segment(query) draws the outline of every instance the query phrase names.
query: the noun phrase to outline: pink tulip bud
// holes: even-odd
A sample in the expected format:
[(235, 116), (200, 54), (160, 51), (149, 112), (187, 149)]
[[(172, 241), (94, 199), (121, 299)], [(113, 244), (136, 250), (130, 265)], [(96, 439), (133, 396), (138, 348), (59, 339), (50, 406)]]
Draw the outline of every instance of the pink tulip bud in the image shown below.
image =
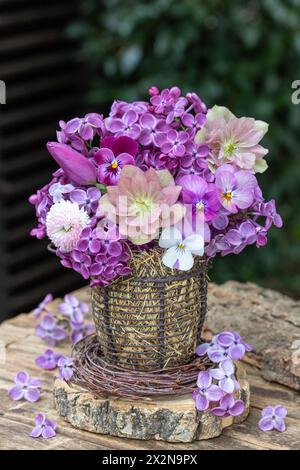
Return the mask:
[(57, 163), (64, 171), (69, 180), (74, 183), (80, 185), (91, 185), (96, 183), (96, 169), (92, 162), (87, 158), (69, 146), (65, 144), (61, 144), (56, 142), (47, 142), (47, 148), (52, 157), (54, 158)]

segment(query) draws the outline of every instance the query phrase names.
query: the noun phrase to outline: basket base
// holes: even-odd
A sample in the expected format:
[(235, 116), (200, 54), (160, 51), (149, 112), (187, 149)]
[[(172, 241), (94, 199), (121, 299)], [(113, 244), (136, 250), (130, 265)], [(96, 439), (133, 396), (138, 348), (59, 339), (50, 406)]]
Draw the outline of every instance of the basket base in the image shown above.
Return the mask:
[(189, 394), (178, 398), (169, 397), (152, 400), (148, 402), (136, 400), (132, 401), (111, 396), (104, 398), (97, 398), (91, 393), (72, 384), (71, 386), (64, 382), (57, 380), (54, 385), (54, 399), (57, 412), (76, 428), (100, 434), (108, 434), (113, 436), (145, 440), (152, 439), (173, 442), (192, 442), (196, 440), (203, 440), (213, 438), (221, 435), (223, 429), (237, 423), (243, 422), (248, 417), (250, 402), (250, 396), (249, 385), (244, 368), (238, 363), (237, 368), (237, 379), (241, 388), (241, 397), (245, 404), (245, 410), (242, 416), (236, 417), (219, 418), (208, 412), (197, 412), (194, 402)]

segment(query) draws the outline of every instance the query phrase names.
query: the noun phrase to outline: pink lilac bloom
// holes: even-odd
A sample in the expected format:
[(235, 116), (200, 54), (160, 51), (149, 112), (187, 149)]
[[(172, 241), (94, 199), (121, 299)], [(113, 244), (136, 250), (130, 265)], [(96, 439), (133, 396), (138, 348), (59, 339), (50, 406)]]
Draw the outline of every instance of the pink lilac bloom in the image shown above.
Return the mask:
[(210, 373), (213, 379), (219, 380), (218, 381), (219, 388), (226, 393), (231, 394), (240, 388), (234, 374), (235, 372), (235, 367), (232, 360), (228, 359), (223, 361), (219, 365), (219, 367), (214, 369), (210, 369)]
[(95, 187), (91, 187), (86, 190), (80, 189), (73, 189), (70, 193), (70, 200), (74, 203), (78, 203), (79, 207), (84, 209), (89, 215), (93, 214), (96, 212), (101, 194), (99, 190)]
[(119, 179), (121, 170), (125, 165), (134, 165), (134, 158), (138, 151), (137, 143), (129, 137), (124, 136), (118, 137), (110, 137), (112, 136), (103, 138), (101, 144), (101, 148), (94, 154), (94, 159), (98, 166), (98, 182), (108, 185), (116, 185)]
[(62, 380), (69, 381), (72, 377), (74, 372), (73, 369), (73, 362), (74, 364), (73, 358), (69, 357), (63, 357), (63, 356), (58, 360), (59, 376), (60, 380)]
[(40, 317), (41, 313), (46, 312), (48, 312), (47, 305), (53, 301), (53, 295), (49, 293), (50, 294), (47, 294), (40, 304), (33, 310), (33, 314), (35, 318), (36, 318)]
[(233, 253), (238, 254), (247, 246), (245, 245), (250, 245), (256, 242), (257, 238), (256, 228), (250, 221), (246, 221), (241, 224), (238, 228), (231, 229), (227, 232), (226, 237), (227, 241), (233, 246)]
[(94, 136), (97, 129), (103, 129), (103, 117), (96, 113), (91, 113), (82, 118), (75, 118), (71, 120), (66, 124), (65, 128), (65, 132), (69, 134), (77, 133), (85, 141), (92, 140)]
[(216, 188), (214, 184), (208, 184), (202, 177), (195, 175), (186, 175), (178, 179), (178, 183), (182, 188), (181, 195), (180, 197), (184, 204), (188, 204), (192, 205), (193, 209), (193, 214), (200, 213), (204, 213), (204, 220), (207, 221), (213, 220), (217, 215), (218, 209), (220, 208), (220, 204), (217, 193)]
[(24, 398), (24, 399), (30, 402), (35, 402), (40, 399), (40, 394), (41, 380), (37, 378), (30, 378), (29, 374), (25, 371), (21, 371), (16, 374), (15, 380), (15, 384), (8, 392), (9, 395), (15, 402)]
[(35, 360), (36, 365), (40, 367), (45, 370), (52, 370), (56, 368), (57, 366), (58, 361), (61, 356), (53, 351), (52, 349), (48, 349), (42, 355), (38, 356)]
[(60, 313), (69, 317), (72, 317), (73, 314), (81, 313), (83, 315), (87, 314), (89, 311), (89, 307), (87, 303), (81, 301), (75, 296), (71, 294), (66, 294), (64, 297), (64, 302), (59, 304), (58, 306), (58, 310)]
[(107, 118), (105, 121), (105, 125), (108, 131), (112, 132), (116, 137), (127, 136), (134, 140), (138, 140), (141, 130), (141, 128), (137, 121), (138, 121), (139, 116), (137, 112), (133, 110), (129, 110), (124, 113), (122, 117), (118, 118), (114, 117)]
[(227, 394), (222, 398), (221, 398), (219, 406), (211, 409), (211, 413), (219, 417), (226, 417), (231, 416), (236, 417), (234, 416), (239, 416), (244, 412), (245, 406), (243, 401), (241, 400), (236, 400), (236, 402), (231, 394)]
[(40, 338), (51, 346), (55, 346), (57, 342), (62, 340), (66, 338), (67, 334), (63, 327), (59, 326), (55, 318), (52, 314), (46, 314), (42, 319), (40, 323), (36, 326), (35, 331), (36, 335), (40, 337)]
[(250, 207), (254, 198), (254, 190), (257, 183), (255, 176), (250, 172), (241, 170), (241, 171), (234, 172), (229, 165), (223, 165), (216, 171), (215, 178), (215, 183), (218, 193), (220, 201), (224, 208), (228, 210), (231, 213), (237, 213), (241, 209), (246, 209)]
[(263, 409), (261, 414), (261, 418), (259, 422), (259, 427), (262, 431), (266, 432), (275, 429), (280, 432), (284, 432), (286, 428), (285, 421), (285, 417), (287, 416), (287, 412), (286, 408), (280, 405), (274, 406), (268, 406)]
[(35, 426), (34, 428), (31, 432), (30, 436), (34, 438), (37, 438), (41, 436), (42, 438), (47, 439), (54, 437), (56, 434), (55, 430), (56, 430), (57, 425), (56, 424), (53, 420), (48, 419), (44, 413), (39, 413), (35, 418)]
[(223, 394), (220, 388), (212, 383), (212, 378), (209, 371), (204, 371), (199, 373), (197, 383), (198, 388), (194, 391), (192, 396), (195, 402), (197, 410), (204, 411), (208, 409), (210, 402), (218, 402), (222, 398)]

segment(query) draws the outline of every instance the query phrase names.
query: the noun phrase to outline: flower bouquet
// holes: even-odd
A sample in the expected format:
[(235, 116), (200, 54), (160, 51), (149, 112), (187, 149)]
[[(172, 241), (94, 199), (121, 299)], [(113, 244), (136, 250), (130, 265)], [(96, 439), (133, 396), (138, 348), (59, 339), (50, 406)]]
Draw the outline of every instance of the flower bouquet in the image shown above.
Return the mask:
[(208, 109), (196, 93), (187, 93), (184, 97), (178, 87), (162, 90), (152, 87), (149, 91), (149, 101), (127, 102), (115, 100), (107, 117), (94, 113), (65, 122), (61, 120), (56, 142), (49, 142), (46, 147), (59, 166), (51, 181), (29, 199), (35, 207), (38, 225), (31, 233), (39, 239), (48, 237), (63, 266), (81, 274), (92, 286), (93, 314), (103, 354), (111, 362), (138, 369), (157, 368), (187, 363), (193, 356), (199, 340), (206, 309), (207, 267), (209, 260), (217, 255), (238, 254), (248, 245), (255, 244), (258, 248), (267, 244), (267, 234), (272, 224), (281, 228), (282, 222), (276, 211), (274, 199), (265, 203), (256, 175), (268, 169), (264, 158), (268, 151), (259, 144), (269, 126), (264, 122), (245, 117), (238, 118), (226, 108), (217, 106)]

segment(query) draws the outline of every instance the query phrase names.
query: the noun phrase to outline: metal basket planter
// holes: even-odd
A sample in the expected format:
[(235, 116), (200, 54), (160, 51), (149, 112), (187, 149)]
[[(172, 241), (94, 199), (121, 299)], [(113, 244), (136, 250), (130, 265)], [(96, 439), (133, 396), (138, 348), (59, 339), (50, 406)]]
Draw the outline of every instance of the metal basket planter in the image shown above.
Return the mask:
[(104, 357), (109, 363), (116, 364), (129, 369), (146, 370), (154, 370), (188, 363), (194, 356), (196, 346), (199, 342), (206, 311), (207, 283), (207, 259), (196, 257), (192, 270), (185, 272), (166, 268), (161, 262), (162, 253), (160, 249), (153, 249), (147, 252), (143, 251), (134, 254), (131, 262), (132, 274), (129, 278), (122, 278), (106, 288), (98, 286), (92, 288), (92, 309), (96, 330)]

